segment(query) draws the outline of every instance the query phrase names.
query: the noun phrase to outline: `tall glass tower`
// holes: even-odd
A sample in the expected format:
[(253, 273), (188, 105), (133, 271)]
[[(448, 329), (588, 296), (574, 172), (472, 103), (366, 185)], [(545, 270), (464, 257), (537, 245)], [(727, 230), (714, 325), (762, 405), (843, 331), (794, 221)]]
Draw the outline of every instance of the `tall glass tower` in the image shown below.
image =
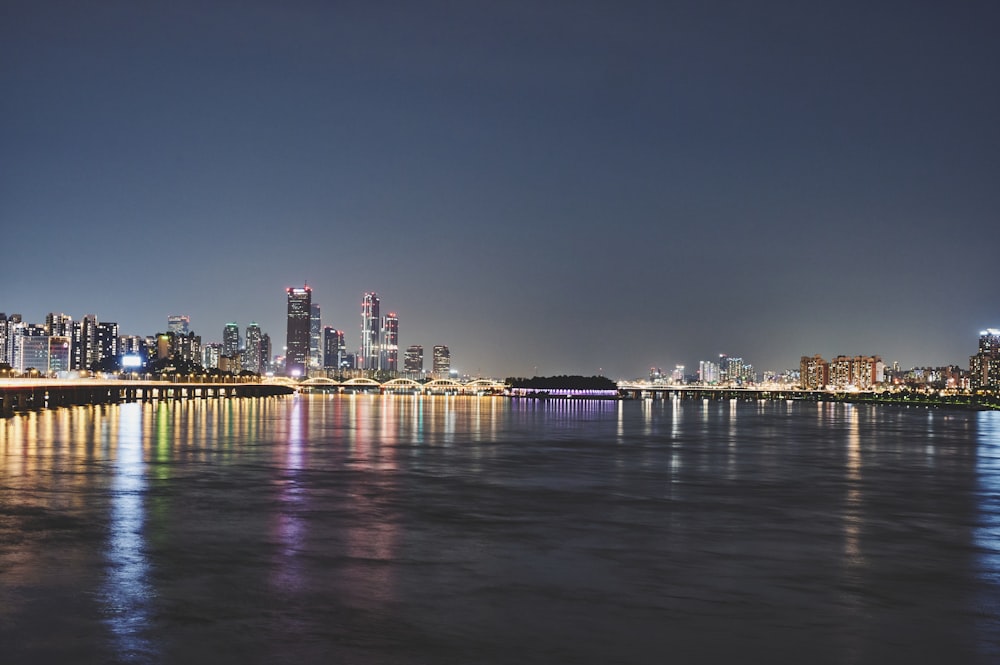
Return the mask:
[(245, 352), (243, 358), (243, 369), (259, 374), (263, 371), (261, 346), (262, 342), (262, 332), (260, 327), (256, 322), (252, 322), (246, 327), (245, 340)]
[(233, 358), (238, 354), (240, 346), (239, 326), (234, 322), (226, 324), (223, 331), (223, 345), (222, 354), (227, 357)]
[(368, 370), (381, 370), (380, 343), (380, 321), (379, 312), (380, 300), (375, 292), (364, 294), (362, 305), (362, 335), (361, 344), (362, 368)]
[(321, 316), (321, 309), (319, 304), (312, 303), (310, 307), (310, 367), (317, 370), (323, 366), (323, 352), (322, 339)]
[(296, 287), (286, 289), (287, 295), (287, 329), (285, 359), (285, 370), (287, 375), (293, 377), (305, 376), (307, 371), (310, 349), (311, 288), (306, 285), (300, 288)]
[(392, 372), (396, 372), (398, 368), (399, 324), (397, 314), (391, 311), (387, 316), (382, 319), (382, 369)]

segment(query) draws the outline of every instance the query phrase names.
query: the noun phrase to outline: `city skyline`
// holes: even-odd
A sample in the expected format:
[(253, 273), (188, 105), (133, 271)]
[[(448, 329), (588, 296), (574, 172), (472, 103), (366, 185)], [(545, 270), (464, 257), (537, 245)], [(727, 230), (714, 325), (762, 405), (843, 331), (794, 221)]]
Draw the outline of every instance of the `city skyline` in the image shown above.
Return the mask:
[[(311, 302), (312, 288), (307, 285), (286, 288), (286, 346), (283, 353), (274, 352), (269, 335), (253, 320), (247, 324), (245, 337), (241, 337), (238, 322), (228, 322), (223, 328), (220, 342), (208, 335), (196, 334), (187, 315), (167, 315), (165, 328), (137, 334), (121, 331), (117, 322), (105, 321), (90, 313), (78, 319), (65, 313), (47, 312), (42, 325), (17, 312), (0, 312), (0, 324), (22, 323), (30, 335), (52, 334), (52, 340), (70, 342), (65, 369), (81, 368), (85, 361), (78, 357), (82, 349), (101, 350), (89, 362), (130, 353), (127, 345), (167, 334), (194, 340), (206, 351), (212, 348), (217, 362), (220, 355), (240, 358), (240, 368), (261, 374), (265, 363), (272, 365), (269, 371), (294, 377), (313, 371), (324, 374), (329, 370), (341, 368), (393, 374), (412, 371), (387, 360), (398, 360), (398, 318), (394, 311), (383, 317), (378, 316), (380, 300), (375, 292), (366, 292), (362, 299), (360, 343), (355, 353), (349, 352), (344, 331), (321, 323), (318, 304)], [(972, 376), (981, 375), (980, 383), (993, 383), (996, 370), (984, 363), (984, 352), (995, 358), (1000, 329), (988, 328), (980, 331), (978, 355), (969, 356), (969, 363), (919, 363), (905, 367), (896, 362), (886, 364), (880, 356), (847, 356), (838, 353), (828, 364), (821, 355), (801, 356), (798, 367), (762, 368), (738, 356), (719, 354), (717, 359), (700, 359), (689, 374), (683, 364), (677, 364), (669, 375), (657, 366), (649, 367), (649, 379), (659, 381), (668, 376), (673, 383), (748, 382), (789, 381), (793, 373), (799, 373), (808, 387), (817, 388), (827, 382), (817, 377), (830, 377), (829, 384), (841, 386), (881, 384), (883, 371), (905, 372), (909, 370), (946, 370), (950, 376), (955, 368)], [(449, 374), (452, 370), (449, 345), (434, 345), (431, 374)], [(408, 344), (406, 351), (406, 365), (414, 362), (423, 367), (423, 344)], [(312, 350), (312, 330), (318, 325), (321, 331), (318, 366), (309, 366)], [(0, 351), (8, 355), (13, 347), (12, 330), (4, 327), (0, 329)], [(365, 340), (380, 339), (379, 344), (369, 347), (377, 366), (364, 366)], [(93, 337), (89, 345), (80, 345), (80, 335)], [(345, 358), (353, 358), (356, 366), (340, 365)], [(618, 375), (619, 380), (640, 378), (641, 373), (628, 376)], [(497, 377), (518, 375), (508, 371), (491, 375)], [(334, 365), (328, 363), (332, 353), (339, 357)], [(560, 374), (581, 374), (578, 369)], [(280, 360), (280, 366), (272, 366), (274, 360)], [(826, 365), (820, 374), (815, 368)], [(539, 375), (537, 366), (530, 375)], [(859, 383), (854, 376), (863, 377)]]
[(0, 77), (6, 93), (0, 136), (0, 214), (5, 250), (0, 270), (4, 310), (38, 322), (49, 312), (98, 313), (132, 335), (162, 330), (167, 315), (188, 315), (193, 330), (213, 341), (227, 322), (257, 322), (279, 348), (284, 337), (283, 288), (308, 281), (323, 309), (323, 323), (345, 331), (351, 351), (356, 343), (358, 293), (382, 293), (402, 320), (398, 344), (450, 345), (462, 372), (489, 375), (578, 373), (641, 377), (652, 366), (692, 368), (723, 353), (744, 357), (760, 371), (795, 368), (801, 355), (879, 355), (888, 365), (966, 365), (978, 330), (1000, 325), (995, 269), (1000, 92), (991, 84), (1000, 48), (990, 30), (1000, 16), (998, 6), (914, 6), (908, 3), (768, 3), (720, 8), (665, 3), (423, 4), (419, 7), (329, 6), (285, 7), (263, 2), (204, 4), (182, 2), (107, 6), (100, 12), (68, 2), (7, 4), (0, 23)]

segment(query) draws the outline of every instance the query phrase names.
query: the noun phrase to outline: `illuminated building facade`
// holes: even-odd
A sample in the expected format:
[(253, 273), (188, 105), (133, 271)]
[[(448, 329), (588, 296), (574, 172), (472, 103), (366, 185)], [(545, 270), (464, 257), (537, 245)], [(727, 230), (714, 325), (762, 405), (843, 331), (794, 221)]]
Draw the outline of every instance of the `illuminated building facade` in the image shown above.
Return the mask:
[(451, 368), (451, 359), (449, 347), (444, 345), (437, 345), (433, 347), (433, 371), (436, 376), (440, 378), (445, 378), (449, 376)]
[(884, 364), (878, 356), (838, 356), (828, 363), (818, 354), (812, 357), (802, 356), (800, 362), (800, 385), (805, 389), (823, 389), (827, 387), (840, 390), (856, 389), (861, 390), (869, 390), (885, 380)]
[(234, 322), (230, 322), (225, 325), (222, 337), (222, 347), (223, 355), (233, 358), (238, 355), (240, 347), (240, 338), (238, 325)]
[(71, 317), (65, 314), (60, 314), (50, 313), (46, 315), (45, 326), (45, 334), (49, 336), (70, 336), (72, 332), (72, 325), (73, 321)]
[(95, 354), (96, 316), (88, 315), (78, 321), (73, 321), (70, 327), (71, 347), (71, 359), (70, 364), (72, 370), (86, 370), (90, 368)]
[(0, 312), (0, 363), (10, 363), (8, 351), (9, 346), (8, 341), (8, 328), (9, 324), (8, 319), (5, 313)]
[(379, 310), (380, 302), (376, 293), (372, 292), (364, 294), (362, 302), (361, 353), (362, 370), (376, 370), (381, 369), (381, 355), (379, 347), (380, 339), (380, 317)]
[(96, 344), (98, 351), (98, 364), (103, 368), (110, 370), (117, 368), (120, 353), (119, 342), (119, 328), (117, 322), (99, 322), (96, 327)]
[(311, 369), (320, 369), (323, 365), (322, 325), (321, 322), (321, 309), (319, 304), (311, 303), (310, 308), (310, 358), (309, 365)]
[(406, 350), (404, 354), (404, 371), (408, 373), (422, 373), (424, 369), (424, 363), (423, 346), (419, 345), (410, 345)]
[(309, 356), (310, 345), (311, 289), (306, 284), (303, 288), (287, 288), (287, 331), (286, 338), (285, 371), (286, 375), (294, 377), (306, 375)]
[(255, 373), (261, 373), (266, 363), (265, 357), (262, 352), (262, 332), (260, 326), (255, 322), (250, 322), (247, 327), (245, 333), (245, 350), (243, 356), (243, 369)]
[(977, 391), (988, 390), (993, 391), (1000, 390), (1000, 329), (990, 328), (980, 332), (978, 353), (970, 357), (969, 385), (971, 389)]
[(323, 327), (323, 365), (324, 369), (333, 370), (337, 370), (342, 368), (345, 361), (346, 349), (344, 331), (335, 329), (330, 326)]
[(48, 373), (66, 372), (70, 370), (71, 356), (71, 338), (67, 335), (52, 335), (48, 337)]
[(268, 333), (263, 333), (261, 339), (260, 358), (261, 356), (261, 373), (267, 373), (273, 371), (272, 354), (272, 344), (271, 339)]
[(49, 361), (49, 337), (42, 335), (19, 334), (16, 339), (15, 352), (16, 361), (13, 367), (16, 371), (23, 373), (34, 370), (43, 375), (48, 373)]
[(221, 345), (218, 343), (211, 343), (204, 346), (202, 352), (202, 365), (207, 369), (216, 369), (219, 367), (219, 363), (221, 352)]
[(390, 311), (382, 320), (382, 346), (381, 350), (382, 360), (381, 369), (391, 372), (396, 372), (398, 368), (398, 356), (399, 324), (397, 314)]
[(190, 317), (186, 315), (168, 315), (167, 320), (167, 332), (170, 332), (176, 335), (187, 335), (190, 331)]
[(699, 380), (702, 385), (716, 385), (719, 381), (719, 368), (718, 364), (712, 361), (699, 361)]
[(819, 390), (824, 388), (829, 382), (829, 364), (818, 354), (812, 357), (802, 356), (800, 360), (800, 381), (802, 389), (813, 390)]

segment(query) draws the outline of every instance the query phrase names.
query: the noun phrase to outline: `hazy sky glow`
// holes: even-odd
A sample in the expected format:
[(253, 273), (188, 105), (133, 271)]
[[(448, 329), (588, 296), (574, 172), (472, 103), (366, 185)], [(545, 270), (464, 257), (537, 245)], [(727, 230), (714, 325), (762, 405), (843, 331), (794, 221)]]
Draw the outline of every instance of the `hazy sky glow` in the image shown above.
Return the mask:
[(188, 314), (204, 342), (219, 341), (224, 323), (258, 321), (279, 348), (284, 342), (284, 289), (308, 280), (327, 324), (346, 330), (351, 349), (360, 344), (360, 301), (364, 290), (379, 291), (383, 310), (399, 312), (401, 344), (449, 344), (458, 370), (489, 375), (577, 373), (630, 377), (727, 353), (742, 356), (760, 370), (796, 367), (800, 354), (876, 354), (905, 366), (967, 363), (980, 329), (1000, 325), (998, 265), (1000, 193), (1000, 47), (997, 3), (835, 2), (690, 3), (530, 2), (6, 2), (0, 4), (0, 310), (40, 322), (49, 310), (118, 321), (124, 334), (150, 334), (165, 329), (168, 313)]

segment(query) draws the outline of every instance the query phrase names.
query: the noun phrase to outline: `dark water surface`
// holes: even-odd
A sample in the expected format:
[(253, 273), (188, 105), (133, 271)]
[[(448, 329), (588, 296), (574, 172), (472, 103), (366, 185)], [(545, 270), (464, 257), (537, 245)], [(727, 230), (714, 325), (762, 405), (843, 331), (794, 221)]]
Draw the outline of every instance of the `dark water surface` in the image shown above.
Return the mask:
[(928, 663), (1000, 663), (1000, 413), (948, 412), (887, 407), (775, 402), (513, 402), (498, 398), (361, 396), (205, 401), (63, 409), (0, 420), (0, 660), (4, 663), (663, 663), (667, 662)]

